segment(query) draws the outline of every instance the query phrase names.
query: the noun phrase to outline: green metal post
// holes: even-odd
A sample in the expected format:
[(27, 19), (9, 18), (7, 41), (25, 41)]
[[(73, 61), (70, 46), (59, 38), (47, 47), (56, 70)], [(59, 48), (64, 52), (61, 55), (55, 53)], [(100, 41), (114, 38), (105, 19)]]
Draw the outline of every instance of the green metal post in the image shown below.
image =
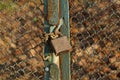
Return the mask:
[[(69, 9), (68, 0), (43, 0), (45, 1), (44, 4), (44, 13), (45, 15), (44, 30), (47, 34), (48, 33), (50, 32), (51, 26), (56, 25), (59, 23), (59, 19), (62, 18), (64, 19), (64, 24), (61, 29), (62, 34), (63, 34), (68, 37), (69, 40), (70, 38), (70, 33), (69, 18)], [(59, 68), (58, 65), (53, 63), (54, 62), (45, 61), (45, 67), (46, 65), (49, 69), (50, 68), (51, 71), (45, 72), (45, 80), (50, 80), (51, 77), (55, 78), (51, 80), (71, 80), (70, 71), (70, 53), (68, 52), (64, 53), (66, 54), (59, 55), (60, 59), (59, 62), (60, 60), (60, 64)], [(52, 54), (51, 53), (53, 54), (52, 50), (50, 45), (46, 43), (44, 49), (44, 56), (48, 56)], [(53, 58), (52, 56), (51, 58)]]

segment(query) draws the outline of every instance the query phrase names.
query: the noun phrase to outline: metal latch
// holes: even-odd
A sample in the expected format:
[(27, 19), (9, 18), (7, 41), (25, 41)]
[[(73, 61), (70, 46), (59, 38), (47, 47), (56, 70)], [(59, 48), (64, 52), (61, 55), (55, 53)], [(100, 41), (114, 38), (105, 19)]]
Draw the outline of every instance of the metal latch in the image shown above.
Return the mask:
[[(71, 80), (70, 73), (70, 56), (69, 51), (68, 51), (71, 47), (69, 43), (70, 35), (69, 18), (69, 9), (68, 0), (45, 0), (44, 5), (45, 20), (44, 25), (44, 31), (46, 32), (47, 36), (51, 36), (46, 38), (48, 39), (45, 40), (48, 40), (45, 45), (44, 50), (44, 55), (47, 59), (45, 61), (45, 67), (46, 65), (45, 72), (46, 70), (45, 75), (45, 80)], [(62, 24), (60, 24), (61, 19), (62, 21), (64, 18), (64, 22), (62, 26)], [(57, 53), (61, 53), (61, 52), (66, 54), (55, 54)], [(64, 42), (65, 46), (61, 45), (62, 42), (63, 44)], [(52, 45), (52, 48), (51, 45), (49, 43), (50, 41)]]

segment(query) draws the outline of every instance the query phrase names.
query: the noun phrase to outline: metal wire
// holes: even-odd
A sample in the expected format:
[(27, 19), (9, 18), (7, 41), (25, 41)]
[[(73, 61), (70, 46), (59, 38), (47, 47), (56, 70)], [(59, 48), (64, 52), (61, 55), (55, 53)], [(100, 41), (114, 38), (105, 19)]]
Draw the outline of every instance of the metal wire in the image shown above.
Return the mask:
[(120, 75), (120, 59), (119, 61), (120, 55), (120, 49), (119, 51), (120, 45), (120, 24), (119, 26), (120, 20), (120, 10), (119, 12), (120, 6), (120, 1), (118, 0), (69, 0), (70, 2), (70, 12), (71, 30), (71, 43), (73, 46), (73, 52), (71, 53), (72, 57), (72, 64), (71, 68), (72, 74), (72, 80), (119, 80), (120, 78), (119, 73)]
[[(72, 80), (119, 80), (120, 78), (120, 23), (120, 1), (118, 0), (69, 0), (70, 8), (70, 17), (71, 39), (71, 44), (73, 48), (73, 50), (71, 53), (71, 72)], [(43, 14), (43, 4), (44, 0), (7, 0), (10, 5), (6, 4), (5, 0), (1, 0), (0, 7), (2, 3), (2, 8), (0, 8), (0, 80), (44, 80), (44, 64), (43, 60), (41, 56), (43, 55), (43, 46), (42, 42), (43, 36), (42, 37), (43, 31), (43, 19), (44, 21)], [(15, 6), (10, 6), (13, 5)]]
[(3, 8), (5, 7), (1, 7), (0, 18), (0, 80), (43, 80), (44, 78), (44, 63), (41, 56), (43, 55), (42, 52), (43, 54), (42, 36), (41, 36), (43, 28), (43, 0), (35, 0), (37, 1), (31, 0), (10, 0), (7, 2), (11, 5), (8, 5), (6, 1), (2, 0), (0, 5), (5, 6), (7, 7)]

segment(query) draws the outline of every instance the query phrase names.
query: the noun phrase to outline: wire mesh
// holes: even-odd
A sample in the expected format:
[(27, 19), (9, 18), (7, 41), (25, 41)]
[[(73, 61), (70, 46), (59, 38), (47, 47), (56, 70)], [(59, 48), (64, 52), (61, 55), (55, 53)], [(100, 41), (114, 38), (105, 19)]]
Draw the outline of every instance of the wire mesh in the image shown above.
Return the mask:
[(44, 3), (43, 5), (43, 0), (2, 0), (0, 3), (0, 80), (43, 80), (44, 76), (44, 63), (41, 56), (42, 56), (43, 51), (42, 47), (43, 48), (41, 35), (43, 31), (43, 9)]
[(72, 62), (71, 68), (72, 76), (72, 80), (120, 80), (120, 37), (120, 0), (69, 0), (70, 2), (70, 13), (71, 33), (71, 43), (73, 47), (73, 52), (71, 52), (72, 58), (71, 64)]
[[(72, 52), (71, 53), (71, 72), (72, 80), (120, 80), (120, 25), (120, 0), (69, 0), (70, 8), (70, 17), (71, 39), (71, 44), (73, 48)], [(1, 0), (0, 3), (0, 80), (44, 80), (44, 63), (42, 57), (41, 58), (43, 51), (42, 37), (43, 31), (43, 24), (44, 20), (43, 16), (43, 4), (44, 0)]]

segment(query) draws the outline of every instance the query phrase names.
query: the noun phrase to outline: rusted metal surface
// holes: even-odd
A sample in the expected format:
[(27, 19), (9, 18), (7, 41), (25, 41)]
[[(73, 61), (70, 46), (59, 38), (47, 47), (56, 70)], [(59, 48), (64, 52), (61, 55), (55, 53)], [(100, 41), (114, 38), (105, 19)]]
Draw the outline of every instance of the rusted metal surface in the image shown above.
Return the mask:
[(69, 51), (72, 47), (71, 46), (66, 36), (62, 36), (64, 37), (60, 37), (56, 39), (51, 40), (51, 43), (53, 47), (56, 54), (57, 55), (63, 52)]
[(47, 17), (49, 24), (53, 25), (57, 25), (59, 20), (58, 21), (59, 17), (59, 0), (48, 0), (48, 8), (47, 6), (48, 10), (47, 8), (48, 12), (47, 16), (48, 15)]
[[(44, 79), (46, 80), (50, 80), (51, 79), (56, 80), (54, 79), (60, 80), (60, 75), (59, 71), (60, 73), (59, 64), (59, 55), (58, 57), (53, 54), (55, 54), (50, 45), (49, 46), (49, 42), (47, 41), (44, 46), (44, 56), (47, 57), (48, 56), (49, 57), (48, 61), (45, 61), (45, 65), (47, 69), (48, 67), (49, 71), (45, 71), (45, 75)], [(45, 0), (44, 7), (45, 19), (44, 23), (45, 21), (44, 26), (44, 30), (46, 33), (50, 33), (51, 32), (53, 27), (51, 26), (56, 25), (58, 24), (58, 16), (59, 18), (58, 14), (59, 15), (58, 11), (58, 7), (59, 5), (58, 4), (59, 0)]]
[[(66, 36), (65, 43), (66, 43), (69, 45), (63, 46), (62, 45), (61, 49), (56, 48), (58, 49), (56, 51), (57, 53), (64, 49), (64, 47), (68, 49), (70, 49), (71, 48), (69, 44), (69, 43), (70, 35), (69, 18), (69, 11), (68, 0), (53, 0), (52, 1), (50, 0), (51, 4), (50, 5), (49, 1), (45, 0), (45, 21), (44, 25), (45, 24), (44, 28), (45, 32), (49, 33), (50, 31), (51, 25), (58, 25), (60, 17), (61, 18), (65, 19), (64, 20), (64, 23), (61, 28), (60, 30), (62, 33), (62, 34)], [(45, 75), (45, 80), (49, 80), (51, 76), (55, 76), (51, 79), (55, 80), (54, 78), (58, 76), (59, 78), (56, 79), (61, 80), (69, 80), (71, 79), (70, 74), (70, 55), (69, 51), (63, 53), (65, 53), (65, 55), (61, 54), (63, 55), (58, 55), (60, 56), (60, 61), (59, 59), (59, 58), (55, 58), (58, 56), (56, 56), (55, 57), (53, 62), (52, 63), (55, 61), (58, 61), (56, 62), (61, 61), (59, 62), (61, 63), (56, 63), (56, 64), (58, 68), (59, 69), (55, 72), (59, 73), (60, 71), (60, 75), (58, 74), (57, 76), (56, 73), (52, 73), (50, 76), (49, 72), (46, 72)], [(51, 54), (55, 54), (54, 50), (53, 50), (49, 44), (45, 44), (45, 46), (44, 55), (47, 56)], [(60, 44), (56, 42), (56, 39), (55, 42), (56, 43), (53, 43), (55, 41), (53, 39), (53, 42), (52, 42), (54, 45), (55, 48), (55, 45), (59, 45), (60, 45)], [(54, 67), (56, 66), (52, 66), (52, 70), (54, 70), (50, 72), (54, 72), (56, 68)], [(51, 64), (45, 61), (45, 65), (48, 66)], [(51, 7), (50, 10), (48, 10), (49, 8), (50, 7)], [(52, 8), (54, 11), (51, 10)], [(52, 22), (54, 21), (55, 23)], [(58, 38), (61, 39), (63, 38)], [(67, 40), (68, 37), (68, 42)], [(56, 2), (58, 1), (58, 3)], [(58, 8), (60, 9), (57, 9)]]

